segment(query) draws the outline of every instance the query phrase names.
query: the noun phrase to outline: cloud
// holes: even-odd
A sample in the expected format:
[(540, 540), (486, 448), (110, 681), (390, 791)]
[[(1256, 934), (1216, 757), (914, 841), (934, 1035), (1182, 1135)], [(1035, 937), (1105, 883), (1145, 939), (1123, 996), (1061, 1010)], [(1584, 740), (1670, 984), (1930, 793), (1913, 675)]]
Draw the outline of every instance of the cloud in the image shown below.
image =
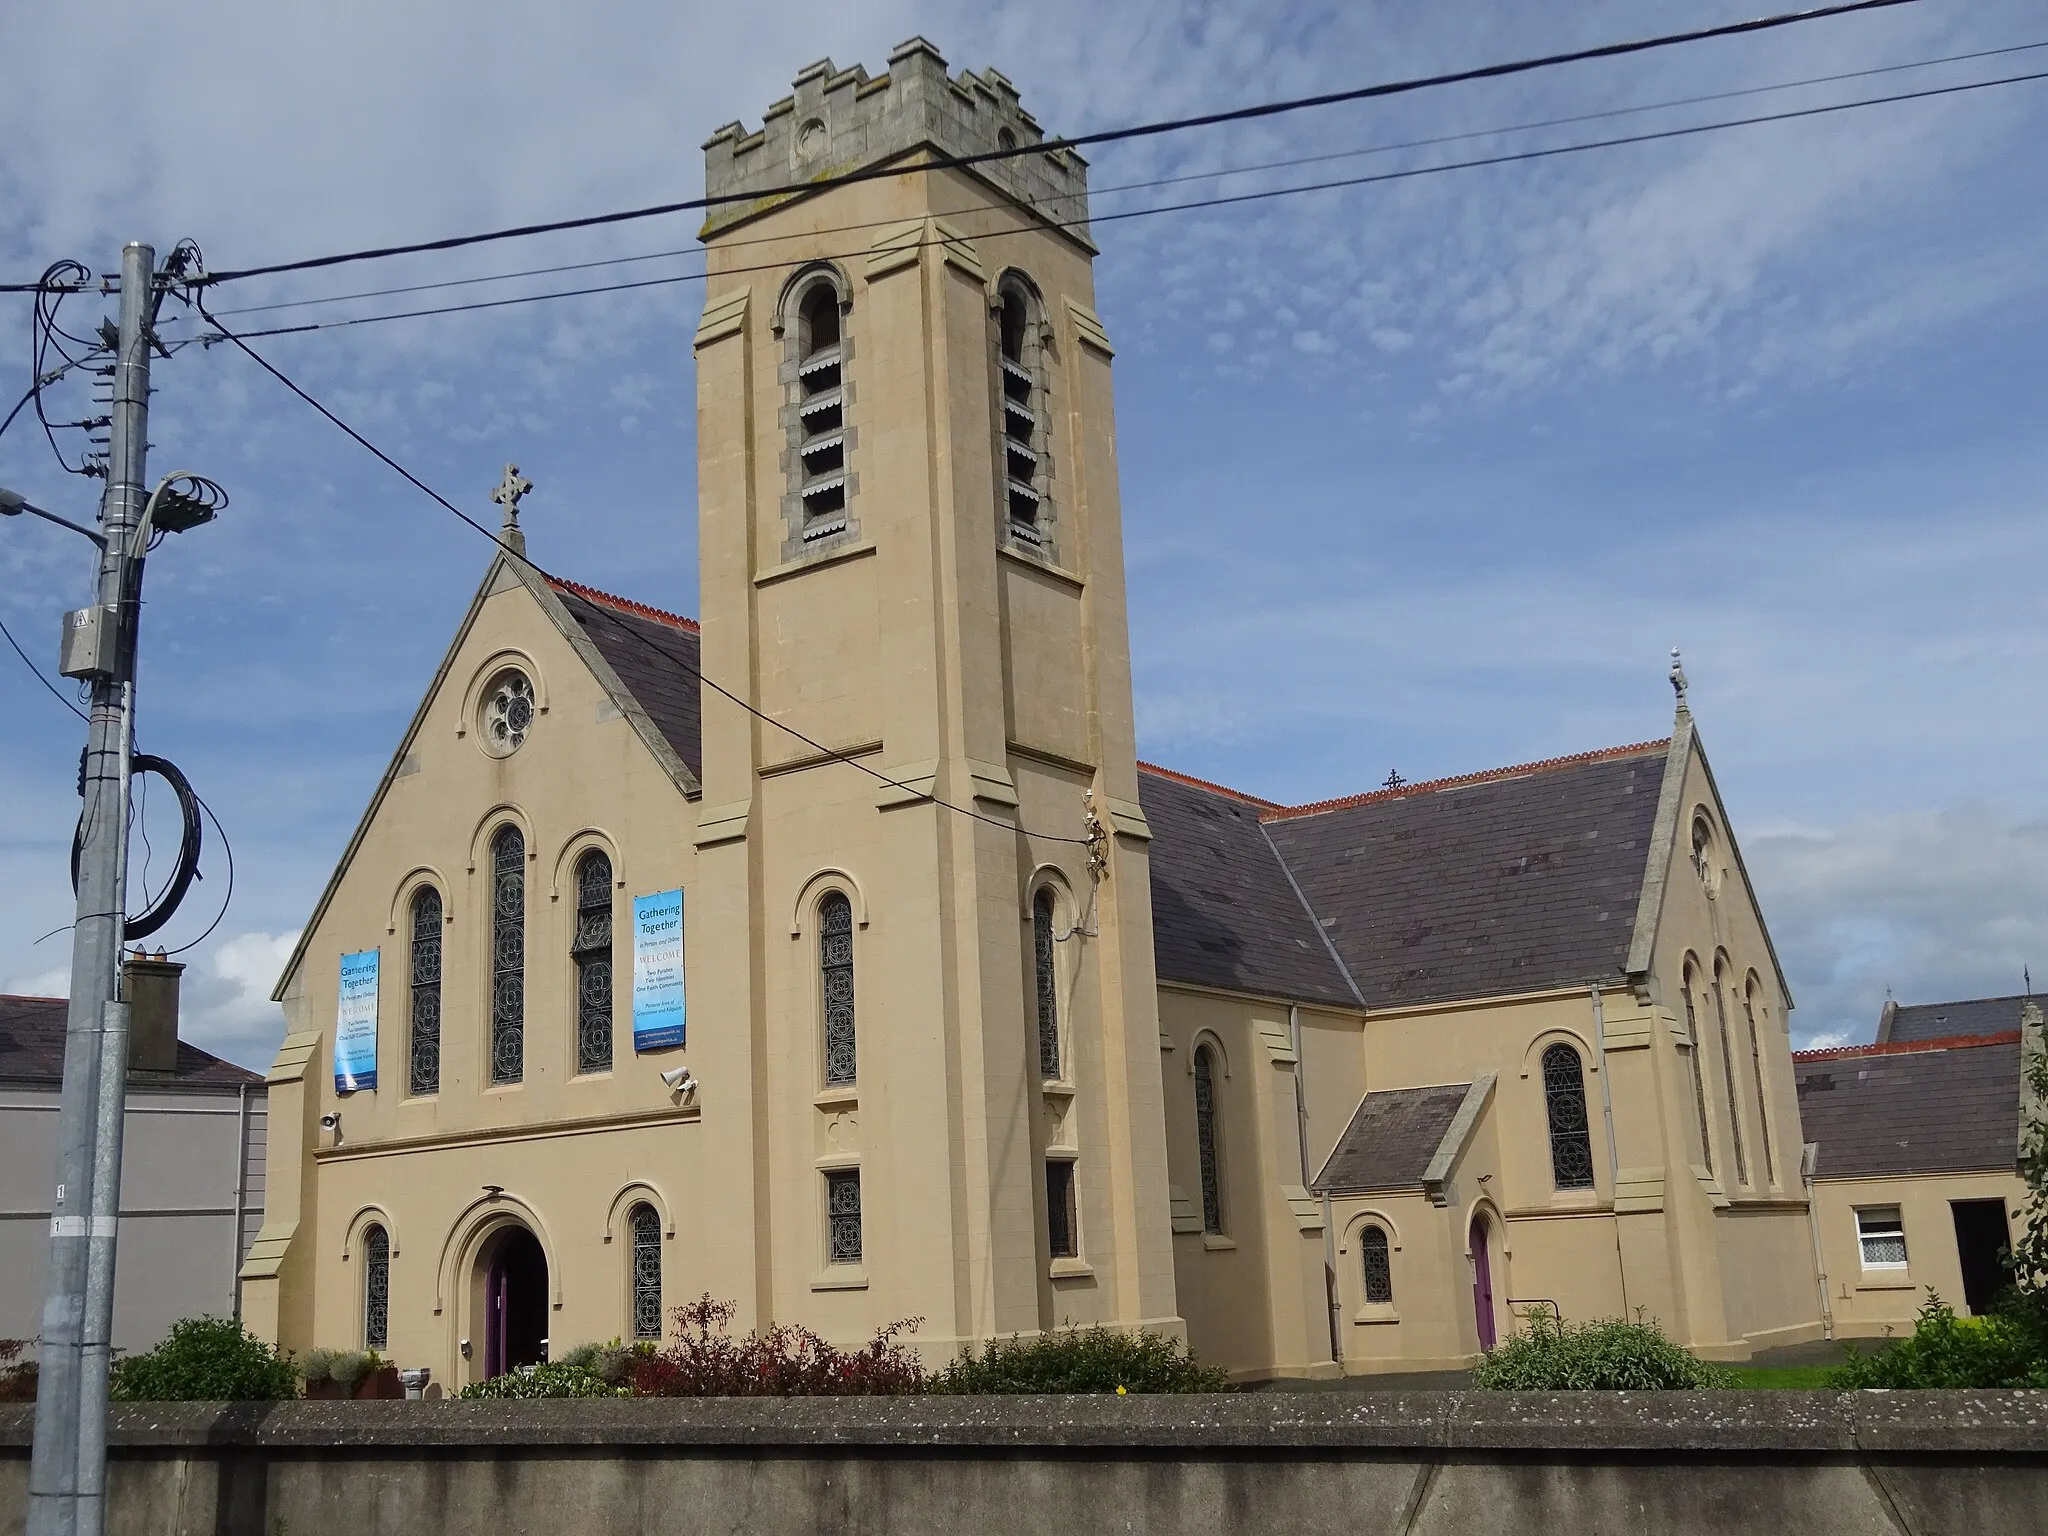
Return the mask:
[(297, 930), (280, 933), (244, 932), (216, 946), (203, 964), (188, 971), (181, 991), (181, 1035), (192, 1043), (253, 1068), (267, 1066), (285, 1029), (282, 1011), (269, 997), (300, 936)]

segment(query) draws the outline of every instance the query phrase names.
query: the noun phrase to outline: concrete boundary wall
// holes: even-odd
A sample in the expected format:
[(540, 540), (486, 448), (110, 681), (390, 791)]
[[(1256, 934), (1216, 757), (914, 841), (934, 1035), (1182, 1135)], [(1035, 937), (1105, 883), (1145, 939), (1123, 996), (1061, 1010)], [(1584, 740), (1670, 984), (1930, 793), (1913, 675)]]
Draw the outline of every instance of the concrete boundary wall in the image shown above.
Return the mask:
[[(1279, 1393), (1198, 1398), (996, 1398), (127, 1405), (113, 1414), (110, 1536), (402, 1536), (550, 1536), (554, 1533), (783, 1533), (1191, 1536), (1254, 1530), (1281, 1536), (1521, 1536), (1545, 1531), (1913, 1536), (2048, 1531), (2048, 1393), (1712, 1393), (1648, 1394)], [(32, 1410), (0, 1407), (0, 1536), (21, 1532)]]

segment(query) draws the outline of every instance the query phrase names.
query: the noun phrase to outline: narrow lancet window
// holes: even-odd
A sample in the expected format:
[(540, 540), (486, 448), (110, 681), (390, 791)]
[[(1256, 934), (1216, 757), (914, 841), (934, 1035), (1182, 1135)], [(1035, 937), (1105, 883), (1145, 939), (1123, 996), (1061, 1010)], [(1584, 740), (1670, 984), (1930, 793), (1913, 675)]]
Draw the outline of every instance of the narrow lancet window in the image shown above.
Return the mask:
[(1554, 1184), (1558, 1189), (1592, 1188), (1594, 1180), (1587, 1105), (1582, 1059), (1572, 1047), (1561, 1042), (1548, 1047), (1541, 1056)]
[(1759, 1110), (1760, 1130), (1768, 1183), (1773, 1185), (1777, 1183), (1774, 1150), (1772, 1142), (1765, 1068), (1763, 1063), (1757, 1015), (1755, 981), (1753, 976), (1745, 990), (1744, 1009), (1752, 1058), (1753, 1073)]
[(1202, 1197), (1204, 1233), (1219, 1235), (1223, 1233), (1224, 1212), (1221, 1195), (1218, 1120), (1215, 1085), (1215, 1054), (1211, 1047), (1204, 1045), (1197, 1048), (1193, 1066), (1198, 1157)]
[(439, 1092), (443, 926), (443, 905), (438, 889), (422, 885), (411, 902), (410, 975), (410, 1022), (408, 1091), (411, 1096), (430, 1096)]
[(1033, 902), (1034, 968), (1040, 1068), (1043, 1080), (1055, 1081), (1061, 1078), (1061, 1055), (1058, 1012), (1054, 912), (1053, 898), (1050, 891), (1041, 889)]
[(609, 1072), (613, 1063), (613, 935), (612, 866), (607, 854), (594, 850), (585, 854), (577, 864), (577, 902), (572, 956), (576, 979), (577, 1036), (577, 1072), (583, 1073)]
[(366, 1349), (383, 1350), (389, 1346), (389, 1271), (390, 1251), (388, 1233), (382, 1225), (372, 1225), (365, 1232), (362, 1246), (364, 1285), (364, 1340)]
[(520, 1083), (523, 1078), (525, 864), (524, 836), (516, 826), (506, 825), (493, 838), (492, 975), (491, 1014), (491, 1082), (498, 1085)]
[(1377, 1225), (1368, 1225), (1362, 1229), (1360, 1240), (1365, 1301), (1372, 1305), (1387, 1305), (1393, 1302), (1389, 1240), (1385, 1231)]
[(1713, 1170), (1713, 1159), (1704, 1081), (1704, 1070), (1695, 996), (1697, 976), (1689, 964), (1684, 971), (1683, 984), (1689, 1064), (1695, 1099), (1702, 1164), (1711, 1176)]
[(860, 1172), (856, 1169), (834, 1171), (826, 1174), (826, 1208), (828, 1231), (828, 1260), (834, 1264), (859, 1264), (863, 1257)]
[(1054, 1258), (1078, 1258), (1078, 1228), (1075, 1193), (1075, 1163), (1069, 1159), (1050, 1158), (1045, 1165), (1050, 1256)]
[(1726, 1004), (1723, 967), (1717, 963), (1714, 972), (1713, 991), (1724, 1064), (1724, 1079), (1731, 1132), (1731, 1142), (1738, 1184), (1749, 1184), (1730, 1028)]
[(662, 1281), (661, 1226), (658, 1214), (650, 1204), (640, 1203), (631, 1211), (631, 1287), (632, 1337), (636, 1340), (658, 1340), (662, 1334)]
[(829, 893), (819, 905), (820, 959), (823, 1001), (824, 1079), (829, 1086), (851, 1085), (856, 1081), (856, 1049), (853, 924), (850, 900), (841, 891)]

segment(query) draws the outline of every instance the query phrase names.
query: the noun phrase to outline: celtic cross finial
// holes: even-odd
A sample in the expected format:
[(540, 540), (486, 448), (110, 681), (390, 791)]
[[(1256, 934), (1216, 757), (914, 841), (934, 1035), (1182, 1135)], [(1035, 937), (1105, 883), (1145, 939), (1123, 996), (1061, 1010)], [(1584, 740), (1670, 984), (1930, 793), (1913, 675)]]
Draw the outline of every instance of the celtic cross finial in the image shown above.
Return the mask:
[(519, 503), (534, 489), (531, 481), (521, 476), (516, 464), (507, 462), (500, 486), (491, 493), (490, 499), (504, 508), (504, 520), (500, 540), (519, 554), (524, 554), (524, 537), (518, 521)]

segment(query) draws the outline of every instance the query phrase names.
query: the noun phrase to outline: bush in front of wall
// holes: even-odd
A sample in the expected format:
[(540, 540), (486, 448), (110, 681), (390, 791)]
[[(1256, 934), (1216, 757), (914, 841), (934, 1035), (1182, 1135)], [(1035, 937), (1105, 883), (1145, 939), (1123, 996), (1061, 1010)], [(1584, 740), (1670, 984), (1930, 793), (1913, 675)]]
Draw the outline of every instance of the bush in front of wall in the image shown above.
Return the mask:
[(1831, 1374), (1830, 1384), (1838, 1389), (1997, 1388), (2048, 1387), (2048, 1358), (2040, 1330), (2024, 1315), (1959, 1316), (1932, 1291), (1916, 1316), (1914, 1333), (1889, 1341), (1871, 1353), (1856, 1352)]
[(1098, 1325), (1085, 1329), (1072, 1327), (1026, 1339), (992, 1340), (977, 1349), (970, 1346), (933, 1380), (933, 1390), (950, 1393), (1133, 1394), (1218, 1392), (1232, 1390), (1226, 1371), (1199, 1363), (1178, 1340), (1147, 1334), (1115, 1333)]
[(630, 1387), (609, 1383), (587, 1364), (573, 1364), (566, 1360), (520, 1368), (485, 1381), (472, 1383), (464, 1387), (458, 1395), (463, 1400), (483, 1400), (558, 1398), (605, 1398), (630, 1396)]
[(1726, 1386), (1729, 1373), (1696, 1358), (1666, 1337), (1654, 1322), (1602, 1319), (1569, 1326), (1547, 1311), (1539, 1310), (1530, 1317), (1527, 1330), (1497, 1345), (1472, 1371), (1473, 1386), (1483, 1390), (1565, 1391), (1570, 1390), (1694, 1390)]
[(31, 1341), (0, 1338), (0, 1402), (26, 1402), (35, 1400), (39, 1368), (39, 1361), (30, 1353)]
[(243, 1401), (284, 1399), (298, 1395), (298, 1372), (291, 1359), (229, 1319), (202, 1316), (175, 1322), (166, 1338), (148, 1353), (123, 1358), (113, 1366), (111, 1397), (123, 1401)]
[(737, 1339), (728, 1332), (737, 1304), (706, 1296), (674, 1310), (677, 1338), (673, 1344), (637, 1361), (631, 1387), (634, 1395), (659, 1397), (859, 1395), (915, 1394), (928, 1388), (924, 1367), (915, 1352), (898, 1340), (917, 1326), (919, 1319), (902, 1321), (877, 1330), (867, 1344), (856, 1350), (844, 1350), (799, 1325), (776, 1324)]
[(611, 1386), (629, 1386), (640, 1362), (653, 1356), (657, 1351), (657, 1345), (649, 1340), (627, 1344), (615, 1337), (606, 1344), (589, 1343), (575, 1347), (560, 1357), (561, 1363), (586, 1369)]

